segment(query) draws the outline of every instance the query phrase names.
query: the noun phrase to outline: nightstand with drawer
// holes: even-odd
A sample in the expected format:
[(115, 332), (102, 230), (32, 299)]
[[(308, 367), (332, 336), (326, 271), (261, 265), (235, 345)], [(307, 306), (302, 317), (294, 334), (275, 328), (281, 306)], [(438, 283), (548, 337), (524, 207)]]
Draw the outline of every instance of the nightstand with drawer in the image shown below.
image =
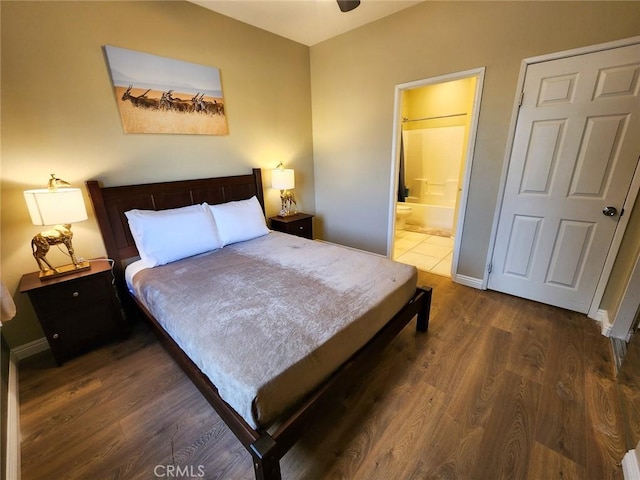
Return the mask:
[(285, 217), (276, 216), (270, 218), (271, 229), (277, 231), (294, 235), (310, 239), (313, 239), (313, 232), (312, 221), (313, 215), (302, 213), (298, 213)]
[(43, 281), (39, 279), (39, 271), (24, 275), (21, 280), (19, 290), (23, 293), (27, 293), (47, 339), (54, 357), (60, 366), (65, 360), (115, 338), (124, 338), (129, 332), (129, 326), (124, 316), (115, 288), (110, 263), (106, 260), (91, 260), (91, 269)]

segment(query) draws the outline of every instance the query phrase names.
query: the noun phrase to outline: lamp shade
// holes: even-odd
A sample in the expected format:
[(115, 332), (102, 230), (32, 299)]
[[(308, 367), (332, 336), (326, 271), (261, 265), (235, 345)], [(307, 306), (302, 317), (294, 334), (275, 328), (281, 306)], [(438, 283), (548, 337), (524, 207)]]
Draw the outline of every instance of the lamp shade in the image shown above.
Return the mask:
[(287, 190), (295, 188), (294, 169), (276, 169), (272, 171), (272, 188), (282, 190)]
[(88, 219), (83, 198), (82, 191), (78, 188), (59, 188), (55, 190), (44, 189), (30, 190), (24, 192), (25, 199), (33, 225), (47, 225), (68, 224)]

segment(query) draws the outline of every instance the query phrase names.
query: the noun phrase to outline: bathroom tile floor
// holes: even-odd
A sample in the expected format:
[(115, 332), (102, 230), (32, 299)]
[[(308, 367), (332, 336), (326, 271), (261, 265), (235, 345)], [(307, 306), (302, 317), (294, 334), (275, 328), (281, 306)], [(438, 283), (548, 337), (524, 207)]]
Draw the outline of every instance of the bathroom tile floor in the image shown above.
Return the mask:
[(413, 265), (420, 270), (444, 276), (450, 277), (454, 243), (454, 239), (450, 237), (444, 237), (411, 231), (401, 230), (395, 231), (395, 241), (393, 258), (400, 262)]

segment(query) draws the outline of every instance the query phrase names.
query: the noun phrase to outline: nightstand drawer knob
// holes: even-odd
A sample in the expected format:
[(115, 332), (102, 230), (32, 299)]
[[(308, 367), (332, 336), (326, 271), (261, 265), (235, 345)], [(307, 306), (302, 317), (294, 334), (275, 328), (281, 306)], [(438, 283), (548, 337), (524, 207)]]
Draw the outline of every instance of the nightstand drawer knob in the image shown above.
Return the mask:
[(79, 296), (79, 292), (75, 291), (75, 293), (74, 291), (72, 295), (75, 299), (76, 298)]
[(55, 333), (55, 335), (54, 333), (52, 337), (53, 339), (57, 339), (59, 338), (59, 334)]

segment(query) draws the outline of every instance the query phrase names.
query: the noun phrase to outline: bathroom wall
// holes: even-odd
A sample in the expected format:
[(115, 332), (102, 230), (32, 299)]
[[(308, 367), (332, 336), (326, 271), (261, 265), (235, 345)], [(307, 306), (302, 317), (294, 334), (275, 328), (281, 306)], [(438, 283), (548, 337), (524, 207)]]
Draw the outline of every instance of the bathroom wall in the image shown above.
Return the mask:
[[(465, 155), (467, 150), (477, 77), (470, 77), (463, 79), (451, 81), (404, 90), (401, 97), (401, 109), (403, 120), (403, 133), (405, 153), (405, 184), (410, 188), (407, 202), (448, 207), (454, 210), (445, 215), (421, 214), (430, 210), (416, 208), (406, 223), (423, 226), (454, 229), (457, 218), (457, 209), (465, 166)], [(428, 219), (440, 219), (434, 224)]]
[(410, 129), (403, 131), (404, 143), (405, 175), (405, 185), (409, 188), (406, 202), (455, 207), (458, 185), (464, 150), (466, 131), (465, 126), (448, 126), (432, 128)]

